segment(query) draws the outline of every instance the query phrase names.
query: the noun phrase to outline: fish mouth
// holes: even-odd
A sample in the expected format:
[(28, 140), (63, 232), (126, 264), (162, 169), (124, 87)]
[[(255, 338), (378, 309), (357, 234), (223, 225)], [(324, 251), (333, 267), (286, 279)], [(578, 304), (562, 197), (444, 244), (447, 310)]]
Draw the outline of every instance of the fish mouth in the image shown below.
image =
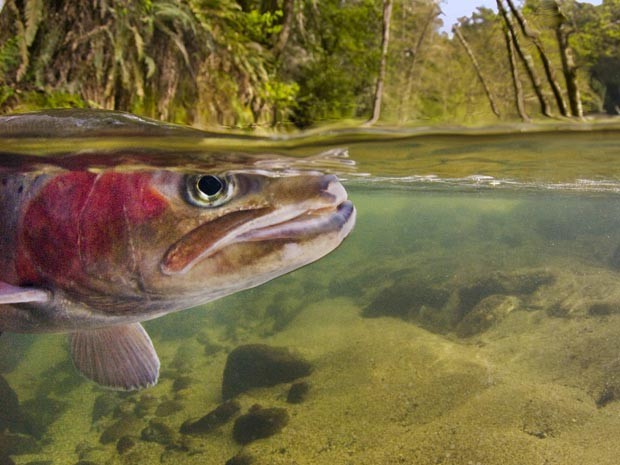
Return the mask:
[(326, 234), (333, 232), (340, 231), (343, 237), (349, 233), (353, 226), (356, 212), (352, 202), (347, 200), (335, 207), (326, 207), (308, 211), (292, 219), (282, 222), (254, 229), (237, 236), (238, 242), (247, 242), (290, 239), (306, 239), (314, 236)]
[[(352, 202), (346, 199), (346, 192), (339, 182), (334, 184), (323, 192), (322, 202), (309, 201), (279, 209), (265, 208), (232, 212), (198, 227), (187, 234), (168, 249), (161, 263), (161, 271), (167, 275), (181, 274), (187, 272), (199, 262), (234, 244), (280, 240), (298, 242), (328, 235), (335, 235), (338, 244), (349, 234), (355, 223), (356, 211)], [(329, 241), (329, 249), (334, 248)], [(325, 198), (329, 198), (326, 206)]]

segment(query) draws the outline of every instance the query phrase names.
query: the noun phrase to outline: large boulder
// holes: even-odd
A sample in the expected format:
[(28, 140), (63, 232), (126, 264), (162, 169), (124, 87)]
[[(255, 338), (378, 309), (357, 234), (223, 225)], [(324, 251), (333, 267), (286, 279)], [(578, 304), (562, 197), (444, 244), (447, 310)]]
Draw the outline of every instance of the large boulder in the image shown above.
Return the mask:
[(228, 355), (223, 375), (222, 388), (222, 395), (225, 400), (231, 399), (241, 393), (256, 387), (267, 387), (282, 383), (290, 382), (301, 377), (309, 375), (312, 369), (312, 365), (299, 355), (294, 354), (284, 347), (273, 347), (262, 344), (250, 344), (237, 347)]

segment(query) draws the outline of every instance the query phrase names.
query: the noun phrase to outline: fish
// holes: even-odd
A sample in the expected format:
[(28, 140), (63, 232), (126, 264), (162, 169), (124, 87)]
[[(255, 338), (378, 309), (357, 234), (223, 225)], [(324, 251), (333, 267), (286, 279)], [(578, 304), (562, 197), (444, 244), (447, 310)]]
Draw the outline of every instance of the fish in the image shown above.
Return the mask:
[(0, 332), (33, 333), (68, 333), (70, 356), (79, 373), (103, 387), (118, 390), (137, 390), (157, 384), (160, 363), (152, 341), (140, 323), (174, 312), (194, 307), (261, 284), (320, 259), (338, 247), (355, 226), (356, 210), (338, 176), (312, 170), (272, 170), (247, 162), (252, 156), (226, 163), (224, 154), (216, 162), (179, 164), (179, 158), (146, 157), (120, 151), (105, 157), (92, 151), (64, 157), (45, 157), (22, 154), (0, 154)]

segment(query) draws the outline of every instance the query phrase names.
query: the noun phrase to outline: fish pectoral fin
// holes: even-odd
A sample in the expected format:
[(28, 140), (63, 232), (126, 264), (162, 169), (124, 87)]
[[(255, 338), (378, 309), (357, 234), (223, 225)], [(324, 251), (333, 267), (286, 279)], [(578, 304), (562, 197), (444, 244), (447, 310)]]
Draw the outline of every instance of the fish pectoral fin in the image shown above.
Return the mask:
[(0, 304), (8, 304), (32, 302), (45, 302), (50, 300), (50, 294), (46, 291), (42, 289), (31, 287), (22, 287), (16, 286), (0, 281)]
[(138, 323), (75, 332), (70, 334), (70, 349), (74, 365), (84, 376), (103, 386), (117, 390), (135, 390), (155, 385), (158, 379), (160, 363), (150, 338), (142, 326)]

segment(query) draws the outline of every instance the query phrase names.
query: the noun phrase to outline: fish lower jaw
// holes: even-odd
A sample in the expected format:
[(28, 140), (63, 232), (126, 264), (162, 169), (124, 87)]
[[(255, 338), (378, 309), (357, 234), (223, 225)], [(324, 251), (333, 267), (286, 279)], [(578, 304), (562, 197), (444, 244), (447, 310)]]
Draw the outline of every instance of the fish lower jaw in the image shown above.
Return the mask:
[(250, 230), (236, 237), (235, 243), (244, 242), (250, 242), (276, 240), (300, 240), (309, 237), (341, 231), (347, 231), (344, 235), (348, 234), (354, 225), (356, 212), (354, 207), (351, 201), (346, 200), (334, 207), (324, 207), (319, 209), (307, 211), (300, 215), (286, 221)]

